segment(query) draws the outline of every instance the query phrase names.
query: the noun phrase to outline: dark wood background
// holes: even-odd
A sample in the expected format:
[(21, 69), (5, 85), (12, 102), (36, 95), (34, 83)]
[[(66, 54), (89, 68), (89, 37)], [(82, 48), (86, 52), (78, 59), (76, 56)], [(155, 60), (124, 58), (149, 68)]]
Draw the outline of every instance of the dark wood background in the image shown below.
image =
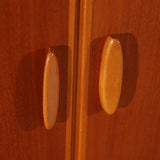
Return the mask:
[[(67, 58), (68, 50), (67, 46), (68, 42), (68, 26), (69, 4), (68, 0), (63, 1), (23, 0), (1, 0), (0, 3), (0, 160), (15, 160), (19, 159), (28, 160), (48, 160), (52, 159), (61, 160), (65, 160), (66, 134), (66, 125), (67, 113), (66, 109), (67, 93)], [(60, 103), (57, 122), (53, 129), (49, 131), (44, 128), (42, 110), (42, 88), (44, 64), (48, 47), (54, 47), (60, 67), (60, 81), (61, 85), (60, 92)]]
[[(160, 94), (160, 44), (160, 4), (158, 0), (115, 0), (89, 0), (89, 2), (82, 0), (81, 7), (81, 20), (83, 23), (80, 28), (80, 32), (85, 28), (85, 33), (80, 38), (80, 44), (83, 49), (79, 51), (79, 69), (79, 83), (82, 98), (79, 98), (77, 109), (78, 118), (77, 135), (77, 159), (80, 160), (160, 160)], [(105, 113), (100, 105), (98, 89), (99, 77), (99, 70), (102, 51), (105, 41), (108, 35), (118, 39), (121, 43), (123, 51), (123, 58), (124, 62), (122, 92), (118, 108), (115, 114), (110, 116)], [(91, 21), (83, 16), (82, 13), (91, 17)], [(82, 121), (82, 116), (84, 120)]]
[[(86, 148), (86, 159), (89, 160), (138, 160), (160, 160), (160, 129), (159, 127), (160, 119), (160, 52), (159, 54), (160, 46), (160, 4), (158, 0), (141, 0), (143, 1), (133, 0), (129, 1), (125, 0), (109, 1), (111, 0), (93, 0), (93, 11), (91, 39), (90, 65), (89, 78), (88, 109)], [(116, 113), (111, 116), (107, 115), (101, 108), (99, 101), (98, 90), (99, 65), (103, 47), (104, 41), (109, 34), (120, 40), (123, 50), (123, 59), (124, 63), (122, 91), (119, 106)]]

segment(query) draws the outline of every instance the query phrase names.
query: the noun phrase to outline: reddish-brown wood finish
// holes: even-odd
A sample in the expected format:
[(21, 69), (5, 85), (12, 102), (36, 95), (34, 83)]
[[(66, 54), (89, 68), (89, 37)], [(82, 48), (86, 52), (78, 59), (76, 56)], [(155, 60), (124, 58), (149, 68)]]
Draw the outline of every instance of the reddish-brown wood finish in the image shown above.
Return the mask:
[[(74, 46), (74, 28), (75, 2), (73, 3), (68, 0), (61, 1), (55, 0), (50, 1), (36, 0), (2, 0), (0, 3), (0, 160), (16, 160), (20, 159), (27, 160), (49, 160), (53, 159), (58, 160), (70, 160), (71, 140), (71, 128), (72, 114), (69, 113), (72, 109), (72, 97), (71, 95), (73, 91), (73, 65), (74, 55), (73, 51), (68, 53), (70, 47), (71, 50)], [(42, 108), (42, 96), (43, 80), (44, 64), (48, 47), (52, 47), (55, 52), (59, 64), (60, 80), (60, 91), (58, 117), (55, 125), (52, 130), (49, 131), (45, 129), (43, 121)], [(69, 5), (72, 5), (72, 11), (69, 12)], [(72, 16), (70, 19), (69, 16), (72, 12)]]
[[(160, 160), (160, 129), (159, 127), (160, 119), (160, 56), (159, 52), (160, 48), (160, 4), (158, 0), (129, 0), (118, 0), (114, 1), (108, 0), (82, 0), (80, 12), (81, 19), (79, 46), (79, 57), (78, 84), (77, 111), (76, 158), (79, 160), (151, 160)], [(99, 74), (101, 56), (105, 41), (109, 34), (121, 42), (123, 53), (123, 75), (122, 92), (117, 110), (114, 115), (107, 115), (101, 108), (98, 92)], [(89, 17), (85, 18), (87, 12)], [(87, 22), (91, 18), (93, 20)]]

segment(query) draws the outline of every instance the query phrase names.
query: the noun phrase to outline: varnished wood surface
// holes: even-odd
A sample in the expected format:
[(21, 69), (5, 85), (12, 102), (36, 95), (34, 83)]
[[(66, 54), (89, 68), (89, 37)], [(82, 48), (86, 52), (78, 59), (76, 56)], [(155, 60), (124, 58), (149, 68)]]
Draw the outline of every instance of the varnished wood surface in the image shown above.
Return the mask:
[(47, 130), (48, 129), (52, 129), (54, 126), (56, 122), (59, 105), (59, 86), (60, 88), (59, 79), (59, 66), (57, 58), (54, 52), (51, 48), (49, 48), (47, 56), (45, 62), (44, 72), (43, 77), (43, 112), (44, 124)]
[(100, 64), (99, 77), (99, 95), (100, 103), (102, 107), (107, 114), (114, 114), (118, 106), (121, 93), (122, 80), (123, 68), (123, 55), (121, 46), (120, 42), (116, 39), (112, 38), (113, 37), (108, 36), (105, 42), (103, 50)]
[(88, 88), (88, 84), (89, 74), (88, 76), (89, 68), (89, 60), (90, 44), (91, 33), (91, 29), (92, 23), (91, 25), (92, 7), (92, 0), (81, 0), (80, 3), (79, 25), (78, 50), (78, 65), (77, 84), (77, 97), (76, 102), (77, 100), (76, 107), (76, 122), (75, 151), (75, 159), (78, 160), (84, 160), (86, 155), (86, 138), (87, 122), (86, 124), (87, 118), (87, 108)]
[[(2, 0), (0, 3), (0, 160), (15, 160), (19, 159), (28, 160), (49, 160), (54, 159), (59, 160), (70, 159), (71, 139), (71, 126), (72, 115), (68, 113), (72, 105), (72, 97), (71, 95), (73, 88), (71, 83), (74, 75), (67, 72), (73, 72), (73, 61), (74, 57), (71, 51), (68, 57), (68, 53), (69, 47), (73, 47), (74, 31), (73, 29), (69, 31), (69, 27), (74, 28), (74, 18), (69, 19), (69, 0), (62, 1), (54, 0), (50, 1), (34, 0)], [(49, 47), (53, 47), (59, 63), (60, 81), (61, 86), (60, 88), (59, 107), (57, 120), (53, 130), (47, 131), (44, 126), (42, 110), (42, 99), (43, 77), (44, 66), (47, 50)], [(74, 2), (72, 6), (74, 9)], [(70, 68), (68, 71), (68, 64)]]
[[(77, 113), (79, 116), (77, 120), (77, 127), (76, 158), (82, 160), (154, 160), (160, 160), (160, 131), (159, 127), (160, 119), (160, 72), (159, 74), (160, 66), (160, 56), (159, 52), (160, 48), (160, 15), (160, 6), (158, 0), (141, 0), (143, 1), (133, 0), (129, 1), (125, 0), (109, 1), (111, 0), (96, 0), (90, 1), (91, 5), (85, 5), (88, 1), (83, 0), (83, 5), (81, 5), (81, 12), (89, 12), (90, 8), (92, 5), (92, 15), (88, 14), (88, 20), (90, 15), (93, 21), (86, 23), (83, 18), (85, 33), (80, 39), (80, 44), (87, 44), (79, 54), (80, 61), (79, 59), (79, 79), (78, 86), (81, 86), (81, 90), (86, 90), (82, 93), (81, 98), (78, 97), (77, 106)], [(100, 60), (104, 43), (109, 34), (121, 41), (124, 59), (123, 72), (122, 93), (120, 99), (119, 105), (115, 114), (111, 115), (107, 115), (101, 108), (98, 93), (99, 74), (100, 64)], [(88, 77), (83, 82), (83, 77)], [(91, 24), (91, 30), (87, 27)], [(86, 39), (87, 36), (92, 38)], [(81, 155), (83, 152), (83, 158)]]

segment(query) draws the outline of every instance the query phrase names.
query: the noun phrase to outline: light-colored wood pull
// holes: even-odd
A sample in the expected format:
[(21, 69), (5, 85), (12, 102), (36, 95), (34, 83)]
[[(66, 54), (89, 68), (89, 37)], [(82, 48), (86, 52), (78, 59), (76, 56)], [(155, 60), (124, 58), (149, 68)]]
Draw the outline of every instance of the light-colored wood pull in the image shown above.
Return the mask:
[(100, 67), (99, 84), (99, 95), (101, 104), (104, 110), (107, 114), (113, 114), (116, 110), (119, 102), (121, 91), (122, 80), (123, 66), (123, 62), (122, 49), (119, 41), (115, 39), (114, 39), (109, 36), (106, 41), (104, 46), (102, 55)]
[(49, 49), (46, 60), (45, 65), (44, 71), (43, 84), (43, 112), (44, 122), (46, 129), (51, 129), (54, 125), (55, 124), (58, 111), (59, 99), (59, 69), (58, 62), (56, 56), (51, 49)]

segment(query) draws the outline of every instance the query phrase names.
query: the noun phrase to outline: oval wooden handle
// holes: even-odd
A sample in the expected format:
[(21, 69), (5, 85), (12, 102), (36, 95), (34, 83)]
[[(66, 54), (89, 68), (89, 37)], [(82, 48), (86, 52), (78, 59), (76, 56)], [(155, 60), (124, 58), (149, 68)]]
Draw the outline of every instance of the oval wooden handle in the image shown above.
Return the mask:
[(44, 122), (46, 129), (51, 129), (54, 125), (55, 124), (58, 110), (59, 100), (59, 69), (58, 62), (56, 56), (51, 49), (49, 49), (46, 60), (45, 65), (44, 71), (43, 84), (43, 112)]
[(105, 43), (101, 59), (100, 69), (99, 82), (99, 95), (101, 104), (104, 110), (107, 114), (112, 114), (116, 111), (119, 101), (121, 92), (122, 78), (123, 66), (123, 62), (122, 49), (119, 41), (110, 37), (108, 37)]

